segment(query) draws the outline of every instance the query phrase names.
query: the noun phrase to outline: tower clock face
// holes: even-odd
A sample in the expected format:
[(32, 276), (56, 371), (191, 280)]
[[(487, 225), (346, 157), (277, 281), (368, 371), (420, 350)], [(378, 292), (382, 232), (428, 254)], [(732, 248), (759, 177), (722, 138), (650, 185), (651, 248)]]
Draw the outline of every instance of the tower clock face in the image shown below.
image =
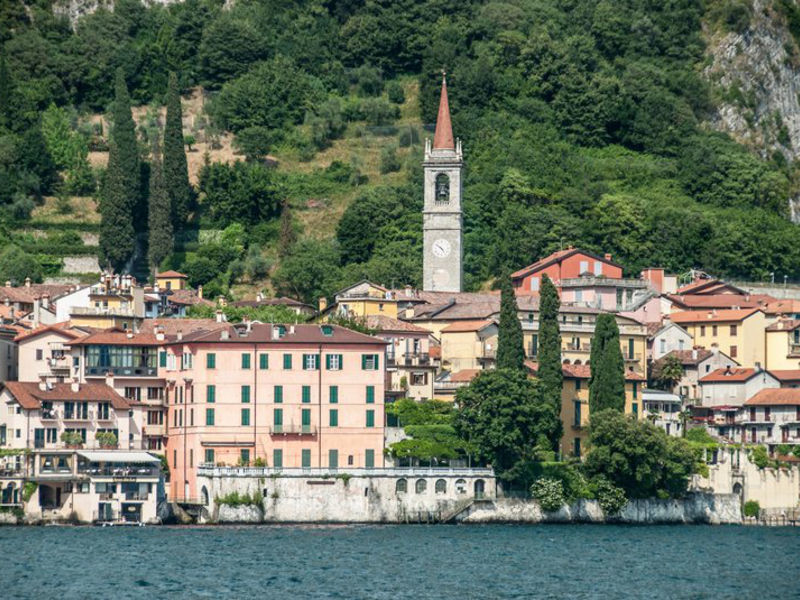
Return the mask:
[(447, 257), (451, 251), (451, 246), (449, 242), (445, 239), (438, 239), (433, 242), (432, 251), (435, 256), (441, 258)]

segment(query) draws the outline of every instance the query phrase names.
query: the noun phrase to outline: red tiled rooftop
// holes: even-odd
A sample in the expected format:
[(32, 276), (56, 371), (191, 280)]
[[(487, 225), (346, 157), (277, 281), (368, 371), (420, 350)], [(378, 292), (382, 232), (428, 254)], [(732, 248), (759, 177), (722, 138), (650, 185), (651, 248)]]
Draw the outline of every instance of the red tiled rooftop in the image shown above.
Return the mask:
[(42, 334), (50, 332), (57, 332), (73, 339), (77, 339), (86, 334), (86, 332), (73, 327), (71, 321), (66, 321), (46, 326), (42, 326), (18, 335), (14, 340), (18, 342), (35, 337)]
[(174, 270), (170, 270), (163, 272), (156, 274), (156, 278), (176, 278), (187, 279), (188, 277), (184, 274), (181, 273)]
[(777, 388), (773, 389), (764, 389), (758, 392), (744, 403), (745, 406), (773, 406), (777, 405), (790, 406), (800, 406), (800, 388)]
[(453, 323), (442, 329), (440, 333), (450, 333), (473, 332), (480, 331), (494, 323), (490, 320), (468, 320), (466, 321), (461, 321)]
[(410, 322), (400, 320), (384, 315), (371, 315), (366, 317), (366, 324), (368, 328), (377, 332), (404, 332), (425, 334), (429, 333), (429, 331)]
[(574, 254), (582, 254), (610, 265), (621, 268), (621, 266), (611, 260), (593, 253), (575, 248), (568, 248), (563, 250), (557, 251), (511, 274), (511, 279), (518, 279), (532, 272), (540, 270), (551, 264), (559, 262)]
[(761, 372), (759, 369), (751, 368), (720, 368), (699, 379), (700, 383), (715, 383), (738, 382), (744, 382)]
[(727, 322), (739, 322), (749, 317), (758, 312), (764, 312), (757, 308), (750, 308), (748, 309), (735, 309), (704, 311), (686, 311), (676, 312), (669, 315), (670, 320), (678, 324), (690, 324), (710, 322), (712, 323)]
[(455, 382), (459, 383), (463, 382), (467, 383), (471, 381), (482, 371), (479, 369), (465, 369), (451, 374), (450, 378), (450, 382)]
[(800, 369), (793, 370), (771, 370), (768, 372), (781, 382), (794, 381), (800, 381)]
[(131, 406), (128, 401), (117, 393), (114, 389), (103, 383), (83, 383), (78, 386), (77, 391), (73, 390), (72, 383), (52, 383), (50, 389), (42, 390), (39, 383), (33, 382), (5, 382), (3, 385), (19, 403), (24, 409), (40, 409), (42, 401), (77, 401), (100, 402), (110, 402), (115, 409), (127, 409)]

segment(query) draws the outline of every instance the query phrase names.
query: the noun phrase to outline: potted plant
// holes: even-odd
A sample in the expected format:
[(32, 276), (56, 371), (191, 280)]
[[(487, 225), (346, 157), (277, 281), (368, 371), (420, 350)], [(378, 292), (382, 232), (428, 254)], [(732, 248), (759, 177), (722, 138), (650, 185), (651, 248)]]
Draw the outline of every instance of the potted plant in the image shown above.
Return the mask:
[(60, 436), (61, 441), (65, 444), (67, 448), (77, 449), (83, 447), (83, 438), (79, 433), (75, 432), (71, 432), (65, 431)]
[(118, 442), (117, 438), (115, 434), (111, 432), (101, 432), (96, 435), (97, 444), (102, 448), (108, 449), (117, 447)]

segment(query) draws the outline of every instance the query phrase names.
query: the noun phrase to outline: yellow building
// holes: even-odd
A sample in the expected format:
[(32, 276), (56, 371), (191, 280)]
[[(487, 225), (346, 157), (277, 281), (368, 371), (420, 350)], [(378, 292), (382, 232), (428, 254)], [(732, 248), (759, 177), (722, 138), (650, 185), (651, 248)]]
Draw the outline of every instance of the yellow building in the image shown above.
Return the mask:
[[(581, 457), (586, 450), (588, 438), (589, 410), (589, 381), (591, 373), (589, 365), (571, 365), (563, 364), (563, 376), (561, 418), (563, 425), (563, 432), (560, 444), (560, 451), (563, 456), (570, 456)], [(637, 419), (642, 418), (641, 401), (642, 389), (645, 381), (644, 377), (629, 370), (626, 374), (625, 393), (625, 414), (635, 415)], [(531, 373), (535, 375), (537, 364), (529, 361), (525, 363)]]
[(155, 277), (155, 284), (162, 290), (179, 290), (188, 289), (187, 276), (176, 271), (170, 270), (162, 273), (157, 273)]
[(88, 306), (77, 306), (72, 308), (70, 312), (70, 320), (75, 327), (91, 327), (99, 329), (117, 328), (132, 330), (144, 319), (144, 291), (131, 276), (113, 276), (109, 275), (103, 277), (101, 281), (90, 288)]
[(669, 315), (669, 319), (683, 327), (692, 337), (694, 345), (706, 348), (716, 347), (738, 362), (744, 367), (766, 366), (766, 328), (772, 322), (760, 308), (751, 308), (749, 309), (737, 309), (675, 312)]
[(335, 302), (329, 307), (325, 299), (320, 299), (320, 312), (323, 319), (336, 315), (354, 318), (363, 318), (374, 315), (381, 315), (396, 319), (398, 315), (397, 305), (398, 301), (395, 293), (382, 286), (363, 280), (358, 283), (341, 290), (335, 294)]
[(777, 370), (795, 370), (800, 369), (800, 320), (794, 319), (780, 320), (766, 327), (766, 353), (765, 368), (770, 371)]
[[(559, 314), (559, 326), (562, 343), (562, 361), (575, 365), (585, 365), (589, 359), (591, 350), (591, 343), (599, 310), (579, 307), (561, 306)], [(645, 325), (632, 318), (619, 315), (615, 315), (620, 333), (620, 344), (627, 371), (632, 371), (646, 378), (647, 372), (646, 350), (647, 346), (647, 330)], [(523, 329), (526, 357), (536, 360), (538, 354), (539, 332), (538, 311), (520, 311)]]
[(468, 369), (483, 369), (493, 367), (496, 357), (498, 334), (498, 325), (492, 320), (467, 320), (453, 323), (440, 331), (442, 368), (453, 373)]

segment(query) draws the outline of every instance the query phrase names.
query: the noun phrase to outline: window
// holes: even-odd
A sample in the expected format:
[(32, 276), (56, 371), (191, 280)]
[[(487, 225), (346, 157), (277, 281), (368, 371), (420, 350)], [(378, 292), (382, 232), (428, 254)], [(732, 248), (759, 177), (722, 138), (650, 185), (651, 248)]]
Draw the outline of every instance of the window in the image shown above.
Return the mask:
[(435, 183), (435, 205), (444, 205), (449, 204), (450, 196), (450, 181), (448, 175), (444, 173), (440, 173), (436, 176)]
[(435, 493), (438, 494), (446, 494), (447, 486), (446, 481), (443, 479), (438, 479), (435, 483)]
[(103, 402), (98, 404), (98, 419), (107, 420), (109, 419), (110, 409), (110, 404), (107, 402)]
[(533, 277), (531, 280), (531, 291), (539, 291), (540, 285), (540, 281), (538, 277)]
[(241, 425), (244, 426), (249, 426), (250, 424), (250, 409), (248, 408), (244, 408), (246, 409), (241, 409)]
[(329, 414), (329, 426), (332, 427), (337, 427), (338, 425), (338, 409), (330, 409)]
[(36, 360), (39, 361), (43, 360), (43, 349), (36, 349)]
[(160, 351), (159, 354), (159, 367), (164, 368), (168, 367), (167, 366), (167, 355), (166, 351)]
[(660, 348), (660, 353), (665, 355), (666, 351), (666, 339), (663, 338), (659, 340)]
[(581, 439), (576, 437), (573, 441), (573, 455), (576, 457), (581, 457)]
[(249, 403), (250, 401), (250, 389), (251, 389), (249, 385), (244, 385), (242, 386), (241, 387), (241, 402), (244, 403)]
[(207, 385), (206, 390), (206, 402), (209, 403), (215, 403), (215, 385)]
[(334, 469), (338, 468), (338, 450), (334, 449), (329, 450), (328, 460), (329, 468)]
[(589, 272), (589, 270), (588, 261), (579, 261), (579, 275), (583, 275), (585, 273)]
[(583, 300), (582, 296), (583, 292), (583, 291), (579, 289), (575, 291), (575, 298), (574, 298), (576, 302), (582, 302)]
[(163, 388), (159, 387), (147, 387), (147, 400), (163, 400)]
[(249, 449), (241, 449), (240, 452), (240, 460), (243, 465), (248, 465), (250, 461), (250, 453)]
[(632, 394), (634, 399), (636, 399), (638, 394), (638, 384), (635, 382), (633, 382), (632, 385)]
[(366, 354), (362, 356), (362, 370), (379, 370), (379, 358), (377, 354)]
[(207, 408), (209, 409), (206, 409), (206, 426), (214, 426), (215, 424), (215, 409), (211, 408)]
[(622, 307), (623, 303), (623, 290), (621, 289), (617, 289), (616, 292), (616, 302), (617, 308), (619, 311)]
[[(193, 468), (193, 449), (190, 449), (189, 452), (189, 467), (192, 468)], [(124, 483), (123, 486), (125, 485)]]
[(634, 340), (635, 339), (631, 338), (628, 341), (628, 358), (630, 359), (634, 359), (635, 357), (635, 353), (634, 355), (635, 347)]
[(244, 369), (250, 369), (251, 363), (251, 357), (249, 353), (243, 353), (241, 356), (241, 368)]
[(291, 370), (292, 368), (292, 355), (290, 354), (284, 354), (283, 357), (283, 369), (286, 370)]
[(173, 450), (173, 467), (177, 467), (177, 450)]
[(705, 325), (701, 325), (700, 328), (700, 334), (701, 336), (705, 336), (706, 334), (706, 329)]
[(301, 449), (301, 464), (302, 468), (311, 468), (311, 449)]
[[(417, 386), (426, 385), (428, 382), (427, 373), (424, 372), (420, 373), (415, 372), (411, 374), (411, 385)], [(374, 391), (373, 393), (373, 399), (374, 397)]]
[(713, 325), (712, 328), (712, 336), (716, 337), (718, 333), (718, 329), (717, 325)]
[(581, 411), (581, 402), (578, 400), (574, 400), (574, 417), (573, 426), (580, 427), (582, 418)]
[(737, 334), (737, 326), (735, 325), (731, 325), (730, 328), (730, 335), (732, 336), (736, 336)]
[(318, 369), (318, 362), (319, 356), (315, 354), (303, 354), (303, 370), (314, 370)]
[(427, 481), (424, 479), (418, 479), (415, 483), (415, 491), (417, 494), (421, 494), (425, 492), (427, 488)]
[(678, 346), (679, 350), (683, 350), (684, 349), (685, 341), (684, 339), (679, 339), (678, 342)]
[(405, 479), (398, 479), (396, 483), (396, 494), (407, 493), (407, 480)]
[(310, 386), (305, 385), (303, 386), (302, 387), (302, 403), (310, 403), (311, 401), (311, 390)]
[(374, 468), (374, 460), (375, 452), (371, 449), (366, 449), (365, 452), (365, 468)]
[(581, 389), (581, 380), (575, 380), (575, 386), (576, 392), (579, 392)]
[(215, 464), (215, 453), (214, 449), (205, 449), (204, 458), (204, 462), (211, 464)]
[(283, 389), (282, 385), (277, 385), (275, 386), (274, 387), (274, 403), (282, 403), (283, 401)]
[(216, 357), (215, 353), (207, 353), (206, 356), (206, 368), (209, 369), (215, 369), (216, 365)]
[(283, 409), (273, 409), (273, 426), (274, 432), (278, 433), (282, 433), (283, 419)]
[(342, 354), (326, 354), (326, 370), (341, 370), (342, 366)]
[(323, 336), (327, 337), (331, 337), (333, 334), (333, 327), (330, 325), (323, 325), (322, 324), (321, 329)]
[(262, 370), (267, 370), (269, 367), (269, 355), (265, 353), (261, 353), (259, 356), (259, 368)]
[(732, 345), (731, 347), (730, 345), (730, 351), (729, 353), (731, 358), (736, 358), (738, 354), (738, 349), (736, 345)]
[(638, 417), (638, 404), (636, 403), (632, 403), (632, 413), (637, 419)]
[(302, 409), (301, 414), (302, 432), (307, 433), (311, 431), (311, 409)]
[(283, 468), (282, 453), (282, 449), (273, 449), (273, 468)]
[(366, 426), (367, 428), (371, 428), (375, 426), (375, 411), (373, 410), (367, 410), (366, 413)]
[(375, 390), (374, 386), (370, 385), (366, 387), (366, 403), (369, 404), (373, 404), (375, 401)]
[(329, 403), (334, 404), (338, 403), (338, 386), (329, 386)]

